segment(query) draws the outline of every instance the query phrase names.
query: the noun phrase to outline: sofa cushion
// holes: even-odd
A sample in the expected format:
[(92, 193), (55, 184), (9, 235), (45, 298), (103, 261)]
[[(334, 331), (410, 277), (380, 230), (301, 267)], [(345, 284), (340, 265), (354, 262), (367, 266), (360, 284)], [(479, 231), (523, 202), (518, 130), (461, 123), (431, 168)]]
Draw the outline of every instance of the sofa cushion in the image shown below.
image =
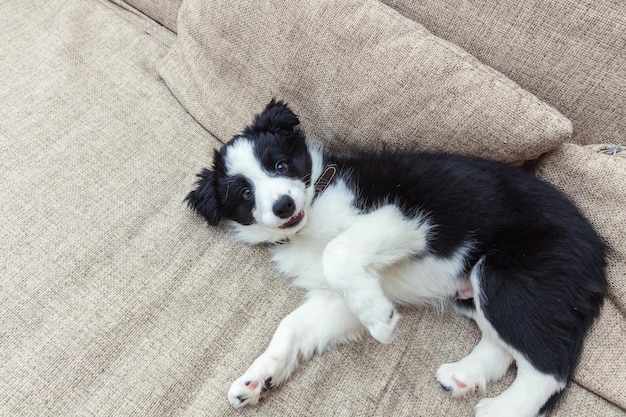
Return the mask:
[(610, 246), (607, 274), (609, 286), (609, 294), (599, 320), (594, 325), (587, 340), (580, 365), (574, 379), (583, 386), (621, 407), (626, 409), (626, 348), (624, 344), (626, 337), (626, 237), (623, 232), (626, 221), (626, 159), (615, 155), (608, 155), (602, 152), (606, 147), (585, 147), (569, 144), (542, 158), (537, 168), (537, 174), (543, 179), (550, 182), (559, 188), (575, 202)]
[(133, 7), (137, 10), (174, 32), (177, 32), (177, 20), (178, 12), (183, 0), (110, 0), (116, 3), (125, 3)]
[(218, 235), (192, 237), (203, 227), (186, 209), (182, 201), (203, 161), (208, 159), (219, 142), (198, 125), (178, 103), (156, 73), (155, 62), (167, 52), (167, 33), (154, 36), (145, 21), (105, 1), (62, 0), (0, 1), (0, 143), (0, 331), (0, 416), (165, 416), (183, 408), (207, 375), (199, 370), (217, 326), (204, 322), (221, 323), (226, 312), (213, 311), (212, 299), (221, 297), (205, 287), (212, 282), (197, 272), (203, 253), (220, 250)]
[(174, 94), (195, 118), (220, 139), (226, 140), (241, 129), (273, 96), (286, 99), (300, 116), (305, 131), (325, 145), (341, 150), (355, 147), (452, 151), (511, 162), (534, 158), (567, 139), (571, 133), (571, 123), (559, 113), (499, 73), (481, 63), (458, 47), (433, 35), (423, 27), (375, 0), (359, 1), (307, 0), (295, 3), (261, 2), (252, 0), (222, 1), (186, 0), (181, 7), (178, 24), (178, 41), (160, 66), (160, 73)]
[(436, 34), (464, 48), (483, 62), (497, 69), (564, 113), (574, 123), (574, 140), (578, 143), (623, 142), (626, 129), (626, 46), (626, 2), (618, 0), (583, 0), (524, 1), (510, 0), (496, 2), (488, 1), (429, 0), (425, 1), (401, 0), (382, 0), (404, 15), (421, 23)]

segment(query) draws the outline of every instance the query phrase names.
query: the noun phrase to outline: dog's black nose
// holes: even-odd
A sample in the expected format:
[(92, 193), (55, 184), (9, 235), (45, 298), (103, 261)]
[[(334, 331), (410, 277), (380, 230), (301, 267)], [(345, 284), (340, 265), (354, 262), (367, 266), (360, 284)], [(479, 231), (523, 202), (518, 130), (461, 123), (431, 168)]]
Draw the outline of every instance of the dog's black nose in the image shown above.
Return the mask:
[(273, 206), (273, 212), (278, 218), (285, 219), (290, 217), (294, 214), (295, 208), (295, 204), (294, 200), (290, 197), (286, 195), (284, 195), (275, 202)]

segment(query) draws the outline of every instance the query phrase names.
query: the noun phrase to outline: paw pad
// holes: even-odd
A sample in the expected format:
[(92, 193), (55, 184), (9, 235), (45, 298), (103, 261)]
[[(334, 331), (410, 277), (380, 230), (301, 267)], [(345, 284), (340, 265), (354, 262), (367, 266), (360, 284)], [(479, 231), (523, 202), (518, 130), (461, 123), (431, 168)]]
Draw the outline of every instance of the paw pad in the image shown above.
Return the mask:
[(261, 379), (243, 378), (243, 377), (234, 382), (229, 389), (228, 396), (230, 402), (233, 407), (240, 408), (249, 404), (256, 404), (262, 395), (263, 394), (271, 389), (273, 385), (271, 376), (267, 376)]

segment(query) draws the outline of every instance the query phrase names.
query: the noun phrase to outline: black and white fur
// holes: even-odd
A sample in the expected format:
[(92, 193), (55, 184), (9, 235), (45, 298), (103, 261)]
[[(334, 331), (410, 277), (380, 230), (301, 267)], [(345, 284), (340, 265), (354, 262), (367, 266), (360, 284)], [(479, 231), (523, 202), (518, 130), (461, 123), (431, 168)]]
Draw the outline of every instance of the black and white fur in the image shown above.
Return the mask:
[[(345, 156), (328, 155), (307, 142), (295, 114), (282, 102), (272, 100), (245, 130), (215, 153), (212, 168), (201, 171), (196, 189), (187, 196), (188, 204), (215, 226), (223, 219), (230, 220), (239, 239), (249, 243), (270, 243), (274, 261), (281, 272), (291, 278), (293, 285), (307, 290), (307, 301), (281, 322), (267, 349), (231, 387), (227, 395), (234, 408), (256, 403), (268, 389), (284, 382), (302, 361), (339, 344), (360, 339), (367, 332), (382, 343), (392, 342), (399, 317), (393, 304), (452, 304), (458, 312), (475, 320), (482, 332), (482, 339), (469, 355), (457, 362), (441, 365), (435, 378), (454, 397), (485, 390), (486, 383), (500, 379), (514, 361), (518, 372), (511, 386), (497, 397), (482, 399), (475, 408), (476, 416), (529, 417), (544, 415), (555, 403), (575, 371), (586, 333), (600, 309), (605, 292), (605, 245), (582, 215), (561, 193), (520, 169), (472, 157), (421, 153), (362, 153)], [(335, 163), (339, 172), (319, 196), (314, 194), (314, 185), (326, 166)]]

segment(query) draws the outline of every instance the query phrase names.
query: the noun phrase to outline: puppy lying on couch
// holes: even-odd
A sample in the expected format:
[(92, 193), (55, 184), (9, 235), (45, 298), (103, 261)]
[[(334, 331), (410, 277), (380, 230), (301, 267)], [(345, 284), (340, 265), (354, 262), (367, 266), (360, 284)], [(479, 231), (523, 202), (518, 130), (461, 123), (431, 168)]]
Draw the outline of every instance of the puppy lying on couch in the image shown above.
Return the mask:
[(521, 170), (500, 163), (456, 155), (417, 153), (361, 153), (349, 155), (328, 155), (306, 141), (298, 119), (284, 102), (272, 100), (244, 131), (215, 153), (212, 167), (198, 174), (197, 188), (188, 194), (186, 202), (212, 225), (229, 219), (240, 239), (248, 243), (270, 243), (274, 261), (281, 272), (291, 278), (294, 286), (307, 290), (307, 301), (281, 322), (267, 349), (231, 387), (227, 396), (234, 408), (256, 403), (267, 390), (285, 381), (302, 361), (339, 344), (361, 339), (367, 331), (382, 344), (392, 342), (399, 317), (393, 304), (452, 305), (457, 312), (475, 320), (482, 332), (482, 339), (469, 355), (458, 362), (441, 365), (435, 378), (454, 397), (485, 389), (487, 383), (501, 378), (514, 360), (518, 373), (512, 385), (499, 396), (481, 400), (475, 408), (477, 416), (533, 417), (545, 414), (555, 404), (571, 378), (580, 357), (584, 336), (599, 312), (606, 291), (605, 244), (573, 204), (552, 187)]

